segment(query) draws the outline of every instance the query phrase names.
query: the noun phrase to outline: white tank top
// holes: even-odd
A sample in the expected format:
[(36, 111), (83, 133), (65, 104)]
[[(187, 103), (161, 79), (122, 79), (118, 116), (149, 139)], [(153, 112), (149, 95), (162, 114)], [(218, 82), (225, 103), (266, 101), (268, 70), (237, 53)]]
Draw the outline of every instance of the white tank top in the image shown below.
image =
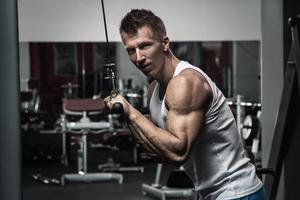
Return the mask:
[[(228, 105), (224, 96), (211, 79), (200, 69), (182, 60), (176, 67), (173, 77), (177, 75), (185, 69), (189, 68), (193, 69), (203, 75), (209, 84), (213, 93), (213, 97), (210, 108), (206, 111), (203, 130), (201, 131), (192, 147), (191, 153), (183, 165), (183, 167), (193, 182), (196, 190), (203, 199), (233, 199), (242, 197), (253, 193), (257, 191), (262, 187), (262, 183), (255, 173), (255, 168), (250, 162), (243, 147), (240, 135), (237, 129), (235, 119)], [(158, 82), (153, 91), (149, 106), (152, 118), (160, 128), (165, 128), (168, 111), (164, 102), (165, 96), (162, 101), (159, 98), (159, 85)]]

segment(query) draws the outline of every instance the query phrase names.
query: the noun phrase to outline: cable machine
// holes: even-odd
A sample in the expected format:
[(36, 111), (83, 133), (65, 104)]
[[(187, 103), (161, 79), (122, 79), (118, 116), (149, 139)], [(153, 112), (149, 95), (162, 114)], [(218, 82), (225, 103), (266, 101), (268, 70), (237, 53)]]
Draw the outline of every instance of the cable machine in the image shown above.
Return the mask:
[(268, 199), (275, 200), (276, 198), (282, 170), (284, 163), (285, 169), (285, 199), (294, 199), (298, 192), (297, 182), (300, 178), (300, 174), (299, 170), (300, 164), (300, 160), (298, 155), (300, 138), (299, 132), (300, 128), (300, 111), (299, 107), (300, 97), (300, 60), (299, 37), (299, 29), (300, 15), (289, 19), (289, 23), (291, 31), (292, 43), (285, 71), (284, 84), (275, 130), (268, 165), (269, 169), (262, 173), (266, 173), (265, 186)]

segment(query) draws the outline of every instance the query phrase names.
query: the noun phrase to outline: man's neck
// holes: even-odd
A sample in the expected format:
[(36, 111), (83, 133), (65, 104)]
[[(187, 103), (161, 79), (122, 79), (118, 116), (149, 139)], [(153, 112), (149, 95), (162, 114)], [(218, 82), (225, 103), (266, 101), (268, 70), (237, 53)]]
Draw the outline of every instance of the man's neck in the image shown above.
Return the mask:
[(161, 75), (156, 79), (160, 85), (160, 96), (163, 97), (165, 93), (167, 86), (169, 82), (172, 78), (174, 74), (176, 67), (180, 61), (179, 59), (170, 52), (171, 53), (167, 56), (166, 57)]

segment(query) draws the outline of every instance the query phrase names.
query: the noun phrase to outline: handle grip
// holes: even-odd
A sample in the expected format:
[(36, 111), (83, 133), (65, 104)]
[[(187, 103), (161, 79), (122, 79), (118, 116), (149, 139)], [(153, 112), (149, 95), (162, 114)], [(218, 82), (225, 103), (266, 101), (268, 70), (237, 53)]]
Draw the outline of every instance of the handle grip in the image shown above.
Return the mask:
[(118, 102), (116, 103), (114, 103), (112, 108), (111, 111), (112, 113), (119, 114), (123, 114), (124, 113), (124, 109), (122, 104)]

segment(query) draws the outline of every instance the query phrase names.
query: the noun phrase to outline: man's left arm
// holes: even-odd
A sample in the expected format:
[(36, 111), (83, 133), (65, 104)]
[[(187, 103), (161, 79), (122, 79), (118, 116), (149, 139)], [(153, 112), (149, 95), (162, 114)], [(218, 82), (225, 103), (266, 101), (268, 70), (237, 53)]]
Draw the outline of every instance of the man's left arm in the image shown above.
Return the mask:
[[(168, 109), (168, 113), (166, 121), (166, 129), (159, 128), (126, 101), (122, 101), (123, 103), (128, 120), (128, 125), (134, 130), (133, 135), (150, 150), (150, 153), (156, 154), (166, 160), (180, 163), (186, 159), (193, 143), (202, 128), (205, 112), (210, 101), (211, 93), (211, 88), (203, 77), (198, 73), (187, 71), (173, 78), (169, 83), (167, 88), (165, 102)], [(113, 99), (113, 101), (119, 101), (120, 97)]]

